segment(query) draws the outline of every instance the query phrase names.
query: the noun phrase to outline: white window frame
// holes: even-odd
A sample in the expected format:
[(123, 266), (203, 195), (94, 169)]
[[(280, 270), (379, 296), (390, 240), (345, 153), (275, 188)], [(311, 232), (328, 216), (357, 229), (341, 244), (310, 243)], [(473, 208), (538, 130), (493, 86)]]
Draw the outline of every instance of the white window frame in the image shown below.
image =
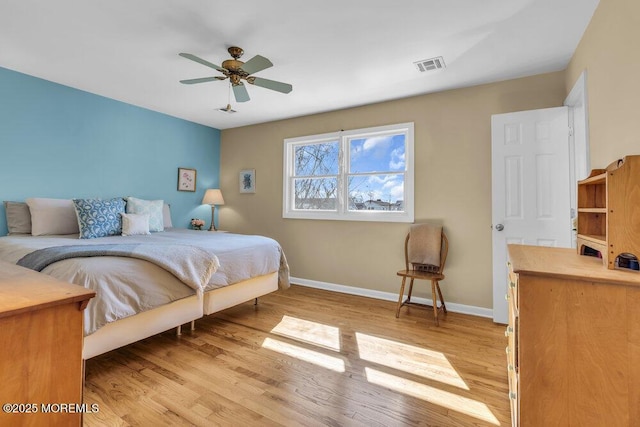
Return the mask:
[[(394, 222), (414, 222), (414, 122), (359, 129), (284, 139), (283, 180), (283, 218), (302, 219), (365, 221)], [(349, 141), (353, 139), (379, 136), (405, 134), (405, 164), (404, 175), (404, 211), (384, 211), (366, 210), (348, 211), (348, 188), (349, 164)], [(296, 146), (321, 143), (338, 140), (339, 144), (339, 170), (338, 177), (337, 210), (310, 210), (294, 209), (294, 181), (295, 175), (294, 154)]]

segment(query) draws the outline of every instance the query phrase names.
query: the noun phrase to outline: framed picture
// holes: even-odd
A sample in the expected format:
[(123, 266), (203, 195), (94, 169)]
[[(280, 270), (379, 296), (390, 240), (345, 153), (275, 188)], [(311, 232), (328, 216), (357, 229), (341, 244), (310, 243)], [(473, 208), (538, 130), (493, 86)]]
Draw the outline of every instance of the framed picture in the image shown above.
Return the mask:
[(239, 176), (239, 189), (240, 193), (255, 193), (255, 169), (246, 169), (240, 171)]
[(178, 183), (177, 187), (178, 191), (185, 191), (196, 192), (196, 177), (197, 173), (196, 169), (182, 168), (178, 168)]

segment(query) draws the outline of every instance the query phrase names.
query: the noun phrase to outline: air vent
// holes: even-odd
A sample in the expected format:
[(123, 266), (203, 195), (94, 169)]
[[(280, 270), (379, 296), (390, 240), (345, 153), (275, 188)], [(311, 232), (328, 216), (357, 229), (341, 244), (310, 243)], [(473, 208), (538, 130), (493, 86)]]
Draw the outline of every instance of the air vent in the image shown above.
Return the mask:
[(442, 56), (419, 61), (414, 63), (419, 72), (424, 72), (436, 70), (445, 68), (445, 64)]

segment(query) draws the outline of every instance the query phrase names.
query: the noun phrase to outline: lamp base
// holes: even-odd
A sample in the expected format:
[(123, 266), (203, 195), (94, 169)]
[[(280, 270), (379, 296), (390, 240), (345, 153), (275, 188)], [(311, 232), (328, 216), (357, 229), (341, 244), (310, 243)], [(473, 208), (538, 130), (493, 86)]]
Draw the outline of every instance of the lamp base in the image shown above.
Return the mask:
[(215, 205), (211, 205), (212, 211), (212, 215), (210, 229), (209, 227), (208, 231), (217, 231), (217, 229), (215, 226)]

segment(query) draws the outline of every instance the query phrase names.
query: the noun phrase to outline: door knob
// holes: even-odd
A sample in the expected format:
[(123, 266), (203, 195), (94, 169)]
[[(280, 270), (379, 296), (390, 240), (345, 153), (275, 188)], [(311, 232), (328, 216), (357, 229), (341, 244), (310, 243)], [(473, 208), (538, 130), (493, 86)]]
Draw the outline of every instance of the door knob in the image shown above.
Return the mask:
[(498, 231), (502, 231), (504, 229), (504, 225), (502, 224), (497, 224), (495, 227), (496, 230)]

